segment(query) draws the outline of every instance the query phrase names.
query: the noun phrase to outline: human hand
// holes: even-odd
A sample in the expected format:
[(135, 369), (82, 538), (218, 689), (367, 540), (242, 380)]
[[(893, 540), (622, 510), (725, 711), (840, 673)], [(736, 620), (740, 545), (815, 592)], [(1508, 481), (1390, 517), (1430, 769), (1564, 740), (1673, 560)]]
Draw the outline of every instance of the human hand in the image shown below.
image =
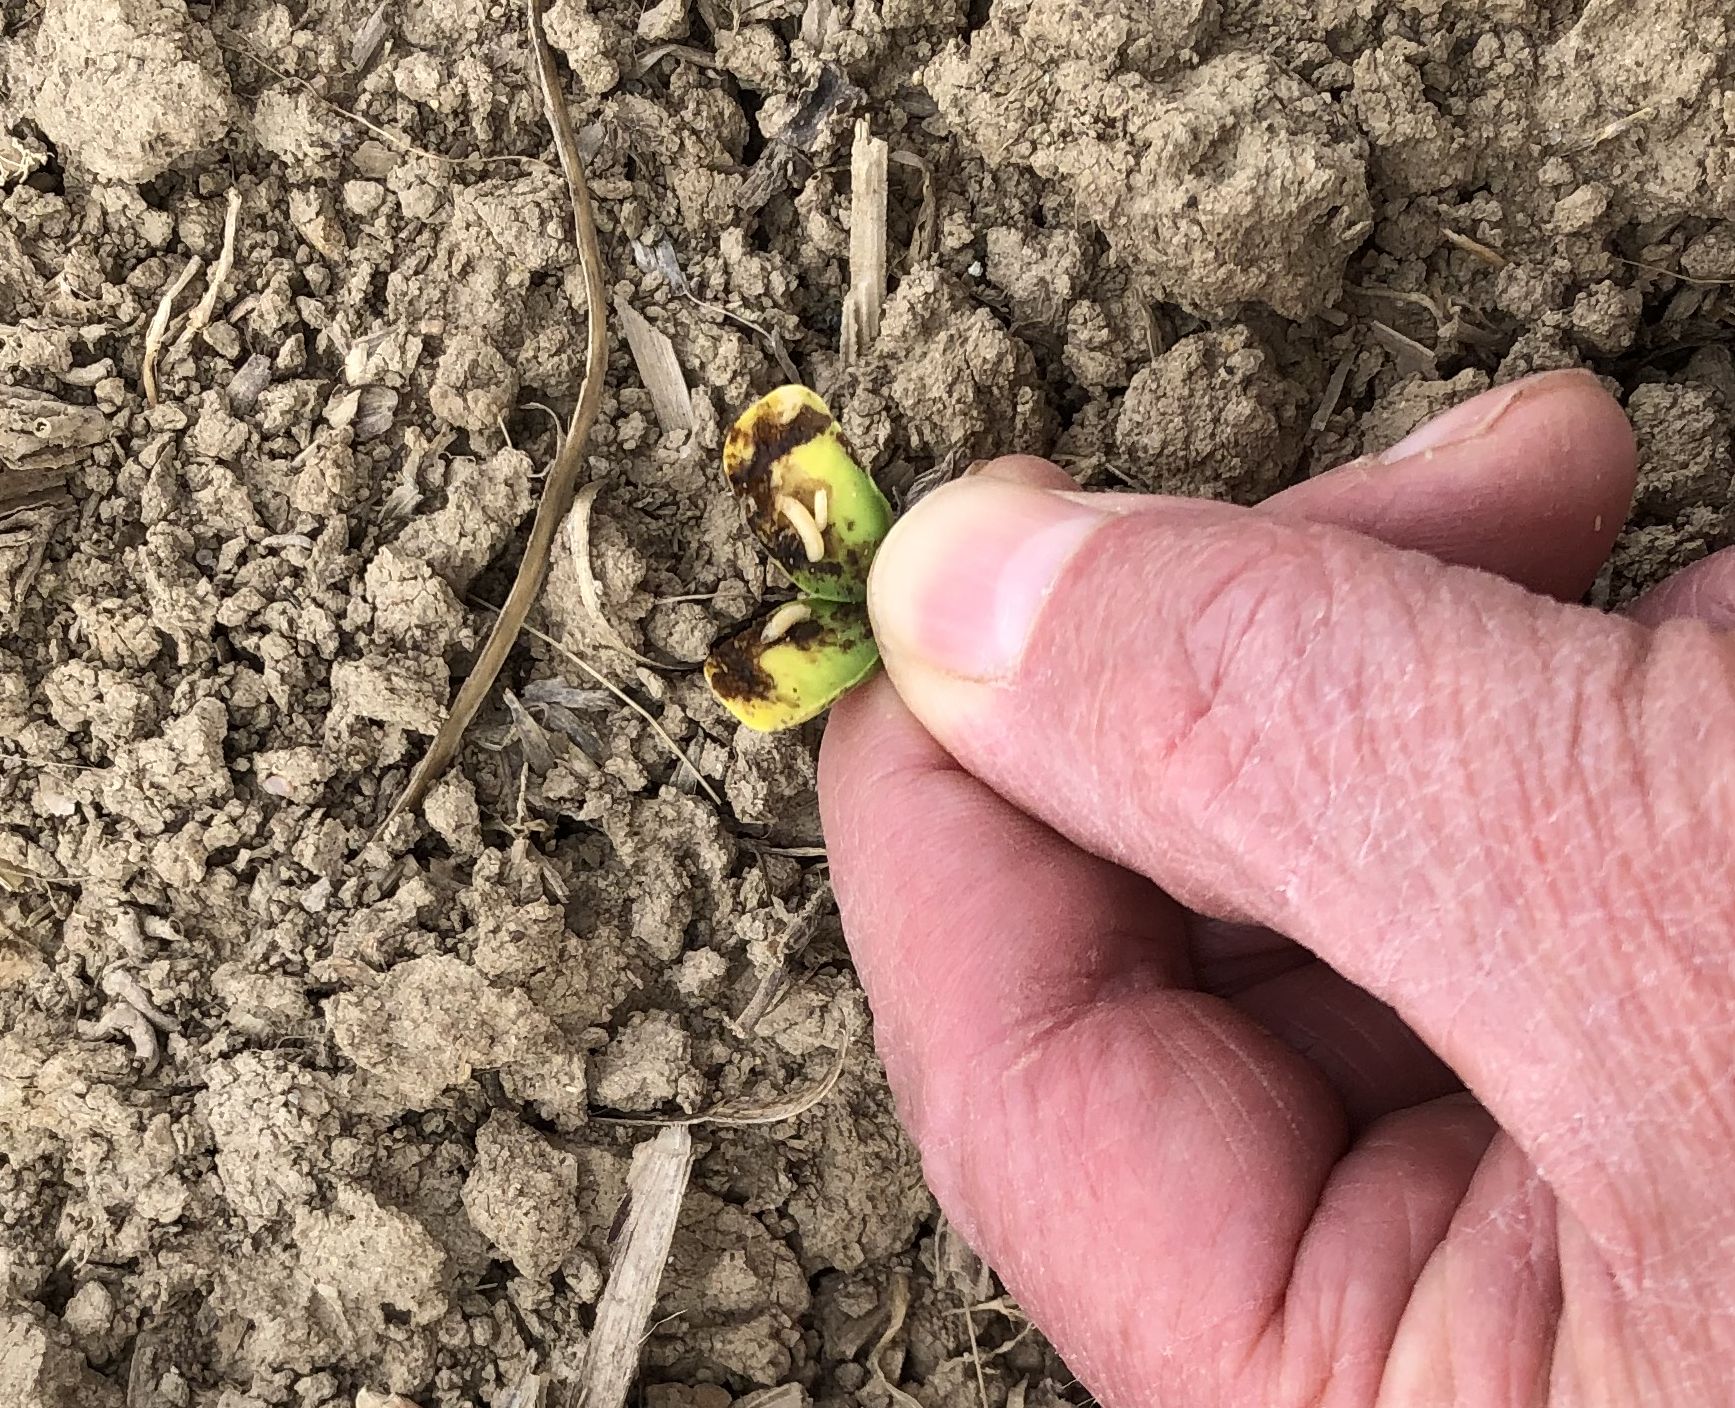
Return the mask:
[(1617, 618), (1577, 607), (1625, 516), (1633, 488), (1632, 435), (1618, 407), (1588, 375), (1559, 373), (1493, 391), (1423, 429), (1432, 441), (1304, 483), (1255, 510), (1138, 496), (1062, 495), (1054, 467), (1018, 458), (933, 494), (892, 531), (875, 566), (871, 604), (889, 675), (835, 707), (823, 745), (821, 794), (835, 887), (890, 1079), (938, 1200), (1107, 1408), (1315, 1405), (1726, 1404), (1735, 1372), (1735, 655), (1735, 563), (1712, 557)]

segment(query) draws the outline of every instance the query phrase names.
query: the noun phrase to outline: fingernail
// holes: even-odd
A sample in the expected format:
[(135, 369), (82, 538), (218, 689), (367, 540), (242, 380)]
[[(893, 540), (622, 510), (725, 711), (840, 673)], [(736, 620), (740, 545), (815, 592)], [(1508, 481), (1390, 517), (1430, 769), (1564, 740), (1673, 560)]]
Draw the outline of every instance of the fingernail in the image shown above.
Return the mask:
[(1008, 677), (1018, 665), (1035, 621), (1067, 563), (1107, 516), (1075, 497), (976, 476), (937, 489), (896, 524), (875, 558), (868, 599), (877, 639), (893, 667), (915, 665), (968, 680), (987, 681)]
[(1516, 403), (1546, 394), (1560, 386), (1595, 382), (1595, 375), (1582, 368), (1536, 374), (1477, 395), (1432, 418), (1392, 447), (1372, 458), (1374, 463), (1386, 465), (1455, 447), (1477, 439), (1489, 432)]

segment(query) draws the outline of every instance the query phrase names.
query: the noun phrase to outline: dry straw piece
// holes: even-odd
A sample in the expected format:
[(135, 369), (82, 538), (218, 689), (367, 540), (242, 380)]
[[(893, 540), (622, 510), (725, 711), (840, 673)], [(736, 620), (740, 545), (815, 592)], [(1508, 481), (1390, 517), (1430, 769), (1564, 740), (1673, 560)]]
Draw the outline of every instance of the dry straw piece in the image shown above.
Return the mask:
[(691, 1133), (686, 1127), (671, 1125), (635, 1149), (628, 1178), (626, 1202), (609, 1274), (597, 1307), (594, 1328), (588, 1344), (575, 1408), (622, 1408), (636, 1374), (687, 1185), (693, 1155)]
[(554, 539), (574, 499), (584, 448), (602, 402), (607, 362), (606, 292), (602, 275), (602, 259), (584, 169), (553, 56), (542, 27), (542, 0), (526, 0), (527, 24), (557, 150), (568, 182), (578, 249), (587, 297), (587, 342), (583, 380), (566, 436), (545, 478), (526, 549), (511, 588), (488, 637), (438, 734), (376, 833), (376, 839), (397, 816), (419, 805), (433, 782), (456, 755), (466, 729), (493, 686), (544, 581)]
[(616, 296), (615, 310), (641, 378), (652, 399), (653, 410), (663, 432), (692, 429), (691, 397), (672, 341), (646, 319), (623, 297)]
[(858, 360), (877, 339), (887, 284), (886, 238), (888, 143), (872, 136), (865, 119), (856, 123), (851, 165), (850, 254), (850, 287), (843, 304), (841, 355), (846, 365)]

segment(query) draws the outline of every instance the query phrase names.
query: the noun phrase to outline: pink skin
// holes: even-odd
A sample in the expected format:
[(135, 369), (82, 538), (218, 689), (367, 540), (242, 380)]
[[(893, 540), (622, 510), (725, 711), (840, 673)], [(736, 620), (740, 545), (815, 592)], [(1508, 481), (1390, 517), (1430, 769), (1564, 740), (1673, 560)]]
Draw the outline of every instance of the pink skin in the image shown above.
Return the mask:
[(1617, 619), (1567, 604), (1586, 590), (1627, 511), (1633, 485), (1632, 437), (1618, 406), (1588, 377), (1559, 374), (1457, 410), (1430, 448), (1339, 469), (1251, 510), (1152, 498), (1072, 495), (1052, 465), (1016, 457), (930, 497), (893, 530), (875, 570), (871, 603), (889, 674), (833, 711), (821, 761), (822, 802), (837, 894), (894, 1090), (939, 1200), (1108, 1408), (1323, 1405), (1725, 1404), (1735, 1360), (1735, 651), (1714, 628), (1735, 620), (1735, 564), (1713, 558)]

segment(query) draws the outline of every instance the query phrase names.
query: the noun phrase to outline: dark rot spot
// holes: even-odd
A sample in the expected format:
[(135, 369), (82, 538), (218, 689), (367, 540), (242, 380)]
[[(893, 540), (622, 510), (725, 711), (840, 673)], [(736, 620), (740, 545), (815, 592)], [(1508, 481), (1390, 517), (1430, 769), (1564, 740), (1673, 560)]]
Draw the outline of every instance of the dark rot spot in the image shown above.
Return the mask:
[(799, 604), (813, 615), (796, 622), (767, 642), (762, 635), (774, 613), (767, 613), (715, 647), (705, 665), (706, 679), (715, 695), (742, 722), (760, 731), (787, 728), (814, 717), (873, 670), (879, 660), (862, 606), (807, 598)]
[(718, 645), (712, 651), (706, 663), (707, 681), (715, 694), (726, 702), (767, 698), (773, 691), (772, 681), (759, 663), (761, 653), (758, 622)]
[(752, 513), (764, 515), (768, 521), (776, 521), (773, 484), (773, 466), (794, 448), (832, 429), (832, 417), (804, 404), (792, 419), (780, 422), (763, 403), (737, 421), (727, 437), (724, 453), (725, 470), (732, 484), (750, 503)]

